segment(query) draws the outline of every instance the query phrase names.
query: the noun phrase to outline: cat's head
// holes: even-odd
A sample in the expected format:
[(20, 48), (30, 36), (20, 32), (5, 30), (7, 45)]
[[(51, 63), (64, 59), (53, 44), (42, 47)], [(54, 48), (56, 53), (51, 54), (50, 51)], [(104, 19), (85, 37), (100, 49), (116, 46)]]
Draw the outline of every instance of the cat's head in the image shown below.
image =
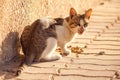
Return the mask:
[(88, 9), (85, 13), (85, 14), (80, 15), (82, 14), (77, 14), (76, 10), (73, 8), (71, 8), (70, 11), (70, 15), (68, 19), (67, 20), (69, 27), (72, 31), (72, 32), (82, 34), (87, 26), (88, 26), (88, 24), (92, 11), (92, 9)]

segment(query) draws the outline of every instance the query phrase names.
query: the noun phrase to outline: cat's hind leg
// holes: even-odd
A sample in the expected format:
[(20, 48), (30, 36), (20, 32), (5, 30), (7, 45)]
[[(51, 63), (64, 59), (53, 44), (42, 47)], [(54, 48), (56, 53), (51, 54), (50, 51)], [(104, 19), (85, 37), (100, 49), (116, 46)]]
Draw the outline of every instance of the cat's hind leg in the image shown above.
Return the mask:
[(60, 54), (56, 54), (54, 53), (57, 47), (57, 40), (54, 38), (51, 37), (47, 39), (47, 46), (43, 52), (39, 60), (42, 61), (49, 61), (60, 60), (58, 59), (62, 58)]
[(35, 56), (32, 52), (31, 54), (27, 55), (25, 55), (25, 62), (27, 65), (31, 65), (33, 63)]

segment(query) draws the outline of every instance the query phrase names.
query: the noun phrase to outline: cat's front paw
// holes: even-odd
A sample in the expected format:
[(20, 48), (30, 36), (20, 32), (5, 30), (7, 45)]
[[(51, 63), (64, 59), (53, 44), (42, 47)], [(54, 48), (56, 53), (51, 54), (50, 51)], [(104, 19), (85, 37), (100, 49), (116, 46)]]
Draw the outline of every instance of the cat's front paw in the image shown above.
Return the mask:
[(59, 54), (55, 54), (50, 57), (54, 60), (58, 60), (62, 58), (63, 57)]
[(70, 50), (64, 50), (62, 55), (65, 56), (69, 55), (71, 52)]

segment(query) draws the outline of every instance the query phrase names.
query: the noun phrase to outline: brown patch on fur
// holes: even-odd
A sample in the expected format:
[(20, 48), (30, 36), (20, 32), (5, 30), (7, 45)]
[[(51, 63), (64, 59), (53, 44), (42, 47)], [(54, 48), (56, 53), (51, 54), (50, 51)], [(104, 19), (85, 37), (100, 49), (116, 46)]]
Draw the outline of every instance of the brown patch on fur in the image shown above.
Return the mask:
[(49, 26), (49, 28), (56, 30), (55, 25), (63, 25), (64, 19), (62, 18), (55, 18), (53, 19), (57, 22)]
[(54, 20), (56, 21), (55, 25), (63, 25), (64, 19), (62, 18), (55, 18)]

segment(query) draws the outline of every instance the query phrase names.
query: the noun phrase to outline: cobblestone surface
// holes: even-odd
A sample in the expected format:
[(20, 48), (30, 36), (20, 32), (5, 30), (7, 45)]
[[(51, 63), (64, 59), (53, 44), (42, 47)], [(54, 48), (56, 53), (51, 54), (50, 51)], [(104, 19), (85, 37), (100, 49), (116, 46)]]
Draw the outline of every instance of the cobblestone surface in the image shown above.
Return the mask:
[[(32, 66), (25, 68), (25, 69), (22, 74), (18, 77), (16, 77), (14, 76), (14, 72), (10, 71), (12, 69), (16, 69), (15, 65), (16, 66), (18, 62), (15, 62), (11, 65), (13, 62), (9, 63), (6, 63), (6, 65), (2, 66), (0, 72), (0, 79), (3, 80), (120, 80), (120, 1), (118, 0), (103, 0), (104, 5), (99, 5), (98, 7), (94, 8), (93, 13), (91, 17), (91, 21), (90, 24), (83, 35), (79, 35), (68, 45), (77, 46), (78, 46), (84, 49), (82, 53), (77, 55), (77, 58), (75, 53), (73, 53), (66, 57), (64, 57), (60, 60), (51, 62), (40, 63), (34, 64)], [(102, 53), (102, 54), (99, 53), (103, 52)]]

